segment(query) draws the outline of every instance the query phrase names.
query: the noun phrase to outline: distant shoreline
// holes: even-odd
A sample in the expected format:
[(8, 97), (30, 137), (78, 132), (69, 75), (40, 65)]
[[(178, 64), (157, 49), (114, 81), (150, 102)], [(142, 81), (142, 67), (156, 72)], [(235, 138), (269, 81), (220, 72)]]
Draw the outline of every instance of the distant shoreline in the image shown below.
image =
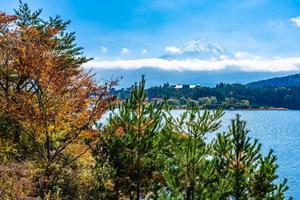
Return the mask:
[[(243, 108), (231, 109), (227, 108), (223, 110), (228, 111), (281, 111), (294, 110), (298, 110), (300, 109), (295, 109), (279, 108), (249, 108), (241, 109)], [(177, 108), (173, 108), (173, 110), (184, 110), (188, 108), (186, 107), (175, 107)], [(217, 108), (208, 108), (208, 110), (214, 110)], [(200, 108), (203, 109), (204, 111), (204, 108)]]

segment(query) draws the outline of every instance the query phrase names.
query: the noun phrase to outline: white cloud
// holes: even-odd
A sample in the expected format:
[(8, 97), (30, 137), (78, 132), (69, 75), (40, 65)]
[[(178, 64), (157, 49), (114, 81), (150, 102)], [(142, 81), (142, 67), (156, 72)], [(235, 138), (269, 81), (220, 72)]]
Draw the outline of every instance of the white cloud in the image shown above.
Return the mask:
[(106, 47), (102, 46), (101, 47), (101, 52), (105, 54), (108, 50)]
[(180, 51), (180, 49), (174, 46), (166, 46), (165, 49), (165, 51), (172, 54), (179, 53)]
[(114, 69), (137, 69), (145, 67), (159, 68), (165, 70), (173, 70), (181, 71), (185, 70), (200, 71), (214, 71), (228, 69), (238, 69), (244, 71), (253, 71), (276, 72), (291, 71), (300, 70), (300, 57), (291, 57), (287, 58), (277, 58), (267, 59), (263, 58), (249, 59), (233, 59), (210, 61), (200, 60), (196, 59), (192, 60), (166, 60), (158, 58), (139, 59), (131, 60), (93, 60), (85, 64), (84, 67), (89, 68)]
[(295, 25), (300, 28), (300, 16), (292, 18), (289, 20)]
[(131, 51), (127, 48), (122, 48), (121, 50), (121, 54), (124, 55), (131, 53), (129, 52)]
[(141, 54), (147, 54), (148, 53), (147, 49), (142, 49), (141, 52)]

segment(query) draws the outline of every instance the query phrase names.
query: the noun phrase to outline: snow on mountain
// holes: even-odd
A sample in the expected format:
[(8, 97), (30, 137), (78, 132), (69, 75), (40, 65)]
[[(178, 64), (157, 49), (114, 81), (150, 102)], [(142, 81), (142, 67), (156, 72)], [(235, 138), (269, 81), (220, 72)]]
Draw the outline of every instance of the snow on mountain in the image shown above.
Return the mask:
[(210, 60), (221, 60), (234, 58), (234, 54), (219, 45), (209, 41), (205, 39), (196, 39), (198, 40), (193, 40), (188, 42), (181, 48), (180, 48), (176, 51), (161, 56), (161, 58), (169, 60), (175, 60), (173, 59), (182, 60), (189, 59)]

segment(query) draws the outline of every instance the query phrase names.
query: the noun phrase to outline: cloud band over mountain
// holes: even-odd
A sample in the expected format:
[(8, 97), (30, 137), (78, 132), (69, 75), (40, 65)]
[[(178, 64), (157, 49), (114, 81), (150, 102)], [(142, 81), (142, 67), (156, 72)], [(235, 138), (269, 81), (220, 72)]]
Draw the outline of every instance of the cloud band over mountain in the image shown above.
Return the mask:
[(260, 57), (247, 52), (241, 52), (233, 53), (219, 45), (202, 38), (202, 39), (191, 40), (180, 48), (173, 46), (166, 47), (167, 54), (164, 55), (159, 58), (136, 59), (106, 60), (96, 59), (86, 64), (85, 67), (105, 69), (117, 69), (134, 70), (147, 67), (171, 71), (210, 71), (233, 70), (249, 72), (283, 72), (296, 71), (300, 69), (300, 57), (294, 57), (278, 58), (280, 57), (268, 58)]
[(232, 59), (211, 61), (205, 60), (194, 59), (180, 60), (167, 60), (159, 58), (138, 59), (124, 60), (104, 60), (96, 59), (89, 62), (84, 65), (85, 68), (110, 69), (121, 69), (132, 70), (139, 69), (145, 67), (158, 68), (158, 69), (174, 71), (182, 71), (186, 70), (195, 71), (213, 71), (231, 69), (236, 70), (247, 71), (272, 72), (276, 72), (295, 71), (300, 69), (300, 57), (290, 57), (288, 58), (280, 58), (266, 59), (262, 58), (258, 59)]

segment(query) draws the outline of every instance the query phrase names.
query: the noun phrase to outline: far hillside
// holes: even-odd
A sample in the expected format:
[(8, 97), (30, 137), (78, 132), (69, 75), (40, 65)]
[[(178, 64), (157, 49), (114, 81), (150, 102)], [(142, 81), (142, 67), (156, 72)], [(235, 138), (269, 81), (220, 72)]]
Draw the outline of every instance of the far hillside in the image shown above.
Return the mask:
[(290, 75), (282, 77), (277, 77), (264, 80), (253, 82), (246, 84), (251, 87), (296, 87), (300, 86), (300, 74), (292, 74), (294, 75)]

